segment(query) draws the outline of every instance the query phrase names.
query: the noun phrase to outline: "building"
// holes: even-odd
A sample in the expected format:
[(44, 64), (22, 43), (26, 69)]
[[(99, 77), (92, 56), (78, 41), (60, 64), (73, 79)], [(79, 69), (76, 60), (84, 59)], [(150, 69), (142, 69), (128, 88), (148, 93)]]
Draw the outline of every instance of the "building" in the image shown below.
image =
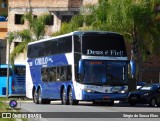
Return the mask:
[(5, 64), (6, 62), (6, 44), (7, 30), (7, 22), (0, 22), (0, 64)]
[(6, 62), (6, 48), (7, 42), (6, 44), (7, 30), (8, 32), (7, 27), (7, 23), (6, 19), (8, 12), (8, 0), (0, 0), (0, 64), (5, 64)]
[[(99, 1), (97, 0), (8, 0), (8, 31), (10, 32), (23, 30), (28, 28), (28, 24), (26, 21), (22, 22), (21, 19), (22, 18), (24, 14), (31, 11), (32, 13), (35, 17), (40, 15), (44, 13), (50, 13), (52, 19), (51, 20), (46, 26), (46, 36), (49, 36), (60, 29), (62, 21), (63, 22), (69, 22), (73, 16), (79, 13), (83, 5), (89, 4), (96, 3)], [(25, 56), (22, 57), (18, 58), (17, 58), (15, 62), (16, 63), (23, 63), (24, 65)], [(11, 52), (12, 50), (20, 41), (15, 41), (11, 46)]]
[(20, 30), (25, 29), (28, 27), (26, 22), (21, 22), (20, 20), (24, 14), (30, 11), (32, 11), (33, 15), (36, 16), (40, 15), (43, 13), (50, 13), (52, 16), (52, 21), (47, 27), (48, 29), (47, 34), (50, 35), (54, 32), (58, 31), (60, 29), (61, 23), (65, 21), (66, 22), (70, 21), (72, 17), (73, 16), (80, 12), (80, 10), (82, 7), (84, 5), (88, 3), (93, 3), (99, 0), (9, 0), (8, 13), (8, 30), (11, 31), (16, 31)]
[(0, 0), (0, 16), (7, 16), (8, 10), (8, 0)]

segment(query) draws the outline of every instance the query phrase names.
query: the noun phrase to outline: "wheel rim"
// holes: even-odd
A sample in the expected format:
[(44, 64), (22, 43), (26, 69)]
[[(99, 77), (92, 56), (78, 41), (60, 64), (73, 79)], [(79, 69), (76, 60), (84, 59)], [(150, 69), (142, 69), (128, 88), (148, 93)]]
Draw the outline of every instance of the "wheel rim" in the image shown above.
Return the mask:
[(66, 100), (66, 94), (64, 90), (63, 89), (62, 98), (62, 103), (65, 104)]
[(69, 102), (71, 106), (73, 102), (72, 94), (72, 90), (70, 90), (69, 95)]
[(34, 98), (33, 100), (36, 104), (37, 102), (37, 94), (35, 90), (34, 93), (34, 97), (32, 98)]
[(41, 90), (39, 90), (38, 93), (38, 100), (40, 104), (42, 103), (41, 92)]

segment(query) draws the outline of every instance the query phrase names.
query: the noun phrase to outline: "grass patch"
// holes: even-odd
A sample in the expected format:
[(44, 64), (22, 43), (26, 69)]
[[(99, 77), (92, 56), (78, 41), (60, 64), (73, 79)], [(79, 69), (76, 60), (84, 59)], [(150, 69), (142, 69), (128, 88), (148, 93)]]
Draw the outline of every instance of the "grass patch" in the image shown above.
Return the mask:
[[(10, 101), (6, 98), (2, 97), (0, 97), (0, 112), (11, 112), (10, 110), (5, 110), (8, 108), (10, 107), (4, 102), (6, 101)], [(0, 118), (0, 121), (16, 121), (16, 119), (11, 118), (12, 119), (7, 118), (9, 119), (6, 119), (2, 118), (4, 119)], [(0, 117), (3, 117), (1, 115), (3, 114), (0, 113)]]
[[(12, 100), (4, 97), (0, 97), (0, 117), (2, 117), (1, 114), (2, 116), (1, 112), (15, 112), (15, 110), (7, 110), (7, 108), (10, 108), (8, 103), (5, 103), (5, 101), (10, 102), (8, 101)], [(16, 119), (10, 118), (6, 119), (2, 118), (4, 119), (0, 118), (0, 121), (16, 121)], [(19, 121), (27, 121), (27, 119), (19, 119)], [(17, 100), (16, 98), (15, 100)]]

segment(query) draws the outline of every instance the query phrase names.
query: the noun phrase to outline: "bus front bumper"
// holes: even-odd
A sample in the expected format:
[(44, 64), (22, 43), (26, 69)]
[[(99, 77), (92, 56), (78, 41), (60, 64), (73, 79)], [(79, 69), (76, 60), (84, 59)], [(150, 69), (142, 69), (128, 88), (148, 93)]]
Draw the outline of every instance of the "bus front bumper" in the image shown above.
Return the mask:
[(102, 101), (107, 101), (114, 100), (125, 101), (128, 94), (129, 93), (101, 93), (87, 92), (83, 92), (82, 100), (89, 101), (99, 100)]

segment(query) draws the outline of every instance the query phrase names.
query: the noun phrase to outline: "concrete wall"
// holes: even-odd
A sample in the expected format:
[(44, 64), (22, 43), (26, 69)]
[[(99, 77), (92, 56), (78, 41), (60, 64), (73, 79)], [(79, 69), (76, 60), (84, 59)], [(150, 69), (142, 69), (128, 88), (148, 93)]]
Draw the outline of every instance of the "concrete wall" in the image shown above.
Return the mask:
[(61, 15), (75, 15), (77, 11), (78, 13), (82, 4), (82, 0), (9, 0), (9, 4), (8, 11), (9, 9), (8, 20), (8, 30), (11, 31), (17, 31), (25, 29), (28, 27), (26, 22), (25, 21), (24, 25), (16, 25), (14, 24), (15, 18), (15, 14), (24, 14), (32, 10), (33, 14), (36, 15), (40, 15), (43, 13), (52, 13), (50, 14), (54, 15), (54, 25), (52, 26), (47, 26), (47, 34), (50, 35), (50, 34), (59, 30), (61, 25)]
[(6, 64), (6, 41), (4, 39), (0, 39), (0, 64)]

